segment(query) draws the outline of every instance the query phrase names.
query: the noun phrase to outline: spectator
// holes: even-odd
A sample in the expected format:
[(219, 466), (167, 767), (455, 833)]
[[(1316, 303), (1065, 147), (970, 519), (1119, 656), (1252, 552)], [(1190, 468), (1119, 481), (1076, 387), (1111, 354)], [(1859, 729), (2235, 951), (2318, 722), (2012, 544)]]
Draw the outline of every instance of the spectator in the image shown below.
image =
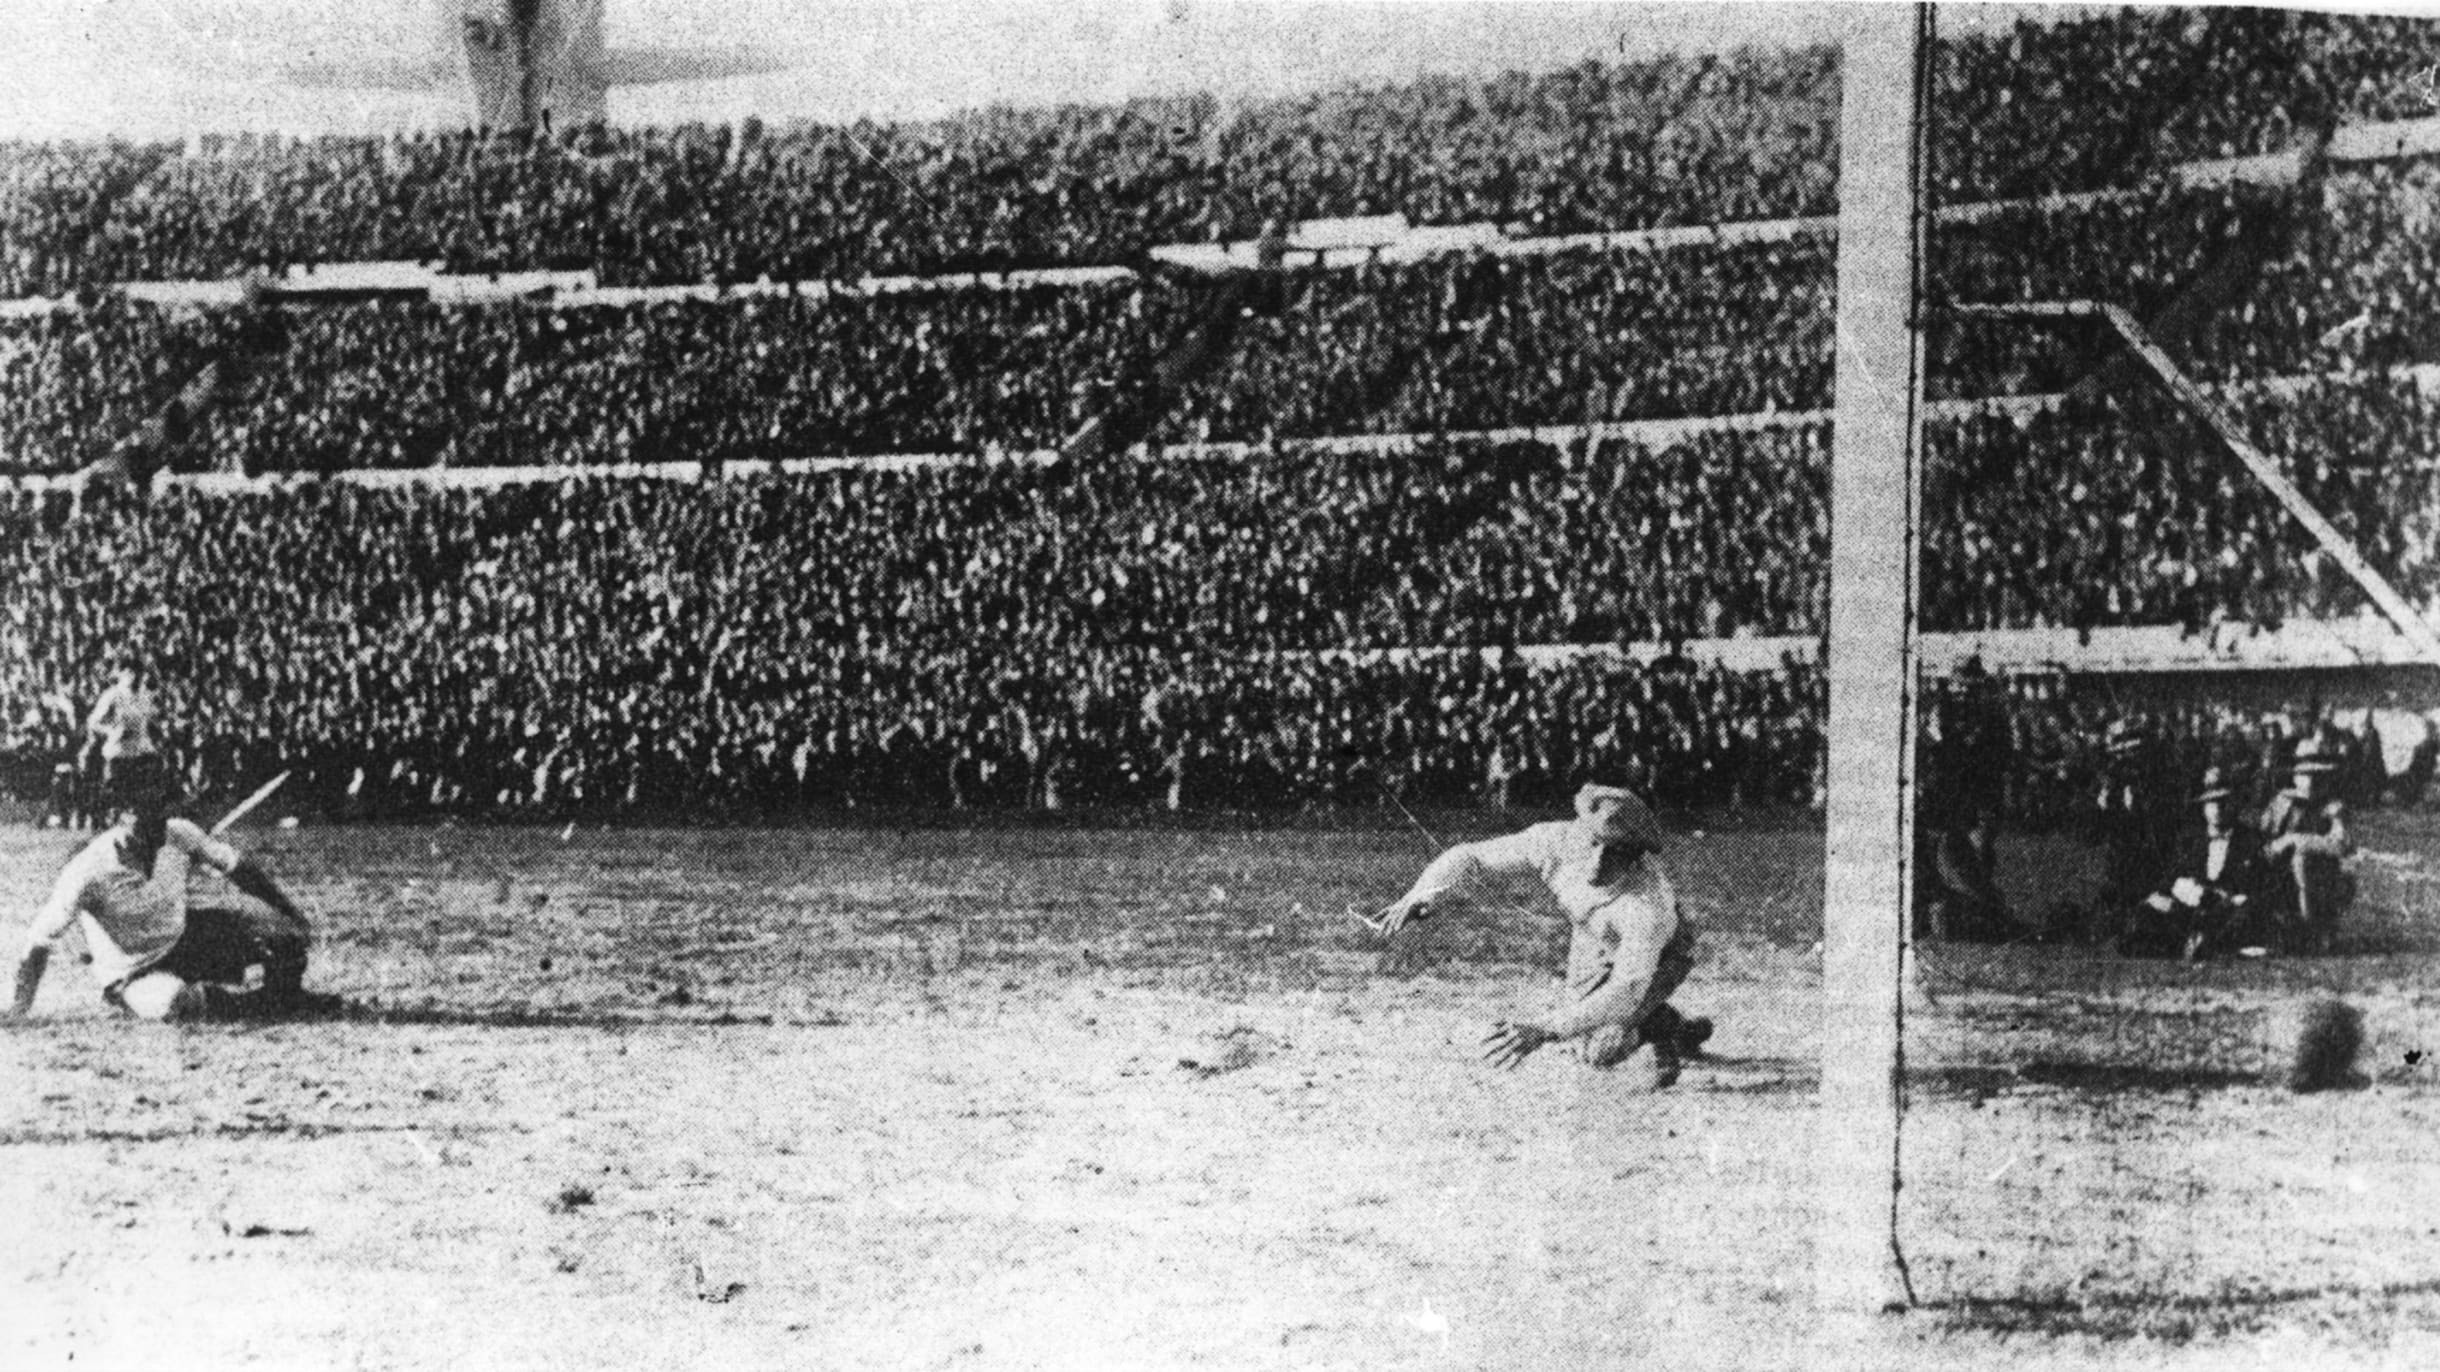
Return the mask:
[(1977, 807), (1960, 825), (1919, 825), (1915, 869), (1916, 906), (1919, 932), (1935, 938), (1986, 942), (2009, 941), (2025, 933), (2013, 915), (2007, 897), (1997, 884), (1996, 817), (1989, 809)]
[(2345, 804), (2325, 792), (2330, 777), (2342, 768), (2343, 741), (2322, 730), (2303, 742), (2296, 751), (2290, 785), (2272, 800), (2262, 817), (2262, 857), (2268, 868), (2262, 903), (2266, 915), (2291, 951), (2329, 952), (2337, 928), (2353, 902), (2356, 884), (2341, 864), (2355, 851), (2347, 826)]
[(2182, 836), (2167, 871), (2168, 880), (2131, 910), (2119, 951), (2132, 954), (2176, 954), (2188, 961), (2237, 948), (2255, 933), (2260, 920), (2259, 901), (2266, 877), (2261, 836), (2239, 810), (2236, 785), (2220, 768), (2206, 770), (2196, 800), (2203, 823)]

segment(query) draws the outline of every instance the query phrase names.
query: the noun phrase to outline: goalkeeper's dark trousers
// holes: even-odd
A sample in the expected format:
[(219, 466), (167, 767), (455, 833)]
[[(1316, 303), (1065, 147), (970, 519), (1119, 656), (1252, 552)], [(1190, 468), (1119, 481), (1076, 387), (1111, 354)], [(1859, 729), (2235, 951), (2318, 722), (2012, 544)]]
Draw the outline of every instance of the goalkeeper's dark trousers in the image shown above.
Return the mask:
[[(190, 909), (183, 935), (165, 956), (142, 973), (105, 989), (104, 996), (114, 1005), (141, 1018), (214, 1020), (256, 1018), (276, 1013), (300, 997), (312, 934), (306, 922), (249, 899), (228, 905)], [(260, 989), (239, 991), (252, 968), (261, 968)]]

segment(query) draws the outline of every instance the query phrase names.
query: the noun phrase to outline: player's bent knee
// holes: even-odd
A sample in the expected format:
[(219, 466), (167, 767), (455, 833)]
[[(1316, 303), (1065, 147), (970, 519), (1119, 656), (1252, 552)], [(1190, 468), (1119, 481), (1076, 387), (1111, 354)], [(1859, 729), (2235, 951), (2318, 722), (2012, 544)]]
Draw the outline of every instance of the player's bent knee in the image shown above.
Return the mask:
[(169, 973), (155, 972), (137, 977), (117, 989), (107, 997), (124, 1012), (136, 1018), (159, 1022), (178, 1022), (202, 1019), (208, 1011), (208, 999), (200, 984), (191, 984)]
[(1580, 1049), (1584, 1063), (1596, 1069), (1609, 1069), (1627, 1060), (1641, 1043), (1634, 1029), (1621, 1025), (1606, 1025), (1586, 1036)]

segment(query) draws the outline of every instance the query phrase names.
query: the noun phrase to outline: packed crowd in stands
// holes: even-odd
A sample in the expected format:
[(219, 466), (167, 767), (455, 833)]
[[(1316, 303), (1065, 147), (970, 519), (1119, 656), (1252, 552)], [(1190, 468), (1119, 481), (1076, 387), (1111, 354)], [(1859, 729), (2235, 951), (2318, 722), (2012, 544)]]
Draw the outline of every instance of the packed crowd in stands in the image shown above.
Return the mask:
[[(732, 463), (824, 454), (1025, 451), (1055, 446), (1142, 377), (1207, 299), (1193, 284), (1157, 281), (814, 297), (770, 296), (560, 308), (395, 303), (284, 309), (288, 349), (213, 417), (212, 458), (250, 472), (382, 467), (590, 464), (674, 460)], [(1828, 256), (1818, 239), (1661, 254), (1609, 249), (1513, 258), (1475, 255), (1305, 279), (1277, 312), (1250, 319), (1218, 371), (1187, 386), (1166, 433), (1204, 440), (1472, 430), (1819, 407), (1828, 394)], [(133, 417), (157, 402), (170, 358), (210, 355), (239, 327), (231, 313), (115, 304), (0, 323), (0, 461), (27, 471), (69, 471), (103, 457)]]
[[(2395, 368), (2440, 359), (2440, 163), (2418, 160), (2333, 168), (2315, 185), (2292, 194), (2260, 189), (2166, 190), (2070, 211), (2015, 211), (1975, 225), (1944, 227), (1933, 238), (1933, 292), (1945, 301), (1998, 302), (2092, 299), (2124, 306), (2195, 375), (2204, 380)], [(2089, 373), (2103, 344), (2092, 330), (2073, 327), (2033, 329), (2014, 323), (1945, 320), (1934, 327), (1932, 378), (1936, 394), (1951, 396), (2064, 389)]]
[[(132, 556), (186, 582), (263, 538), (240, 530), (316, 520), (309, 563), (258, 550), (231, 596), (260, 597), (271, 584), (333, 601), (332, 615), (365, 613), (342, 591), (371, 573), (332, 559), (418, 557), (425, 569), (481, 562), (467, 547), (495, 537), (537, 559), (534, 576), (577, 577), (580, 590), (663, 577), (668, 560), (719, 554), (767, 580), (720, 586), (711, 604), (771, 602), (797, 634), (809, 618), (919, 640), (929, 625), (984, 614), (1052, 641), (1241, 652), (1650, 641), (1819, 632), (1823, 586), (1828, 427), (1807, 421), (1742, 429), (1693, 429), (1668, 442), (1449, 442), (1340, 453), (1288, 445), (1252, 455), (1066, 467), (1002, 464), (676, 483), (586, 480), (505, 490), (307, 488), (239, 496), (176, 491), (134, 508), (96, 492), (73, 537), (27, 525), (21, 555), (91, 542), (82, 572), (39, 559), (13, 569), (9, 612), (22, 621), (28, 596), (62, 597), (55, 622), (72, 634), (78, 594), (106, 581), (119, 520), (150, 530)], [(2362, 598), (2191, 425), (2153, 405), (2104, 399), (2028, 416), (1988, 415), (1932, 425), (1926, 524), (1925, 623), (1935, 629), (2276, 622), (2357, 611)], [(2416, 382), (2359, 378), (2244, 394), (2242, 416), (2305, 490), (2419, 604), (2440, 598), (2432, 490), (2440, 481), (2440, 413)], [(57, 643), (37, 633), (15, 656), (51, 662), (63, 683), (96, 668), (60, 663)], [(572, 560), (543, 532), (591, 529), (607, 550)], [(448, 595), (427, 569), (410, 578), (422, 597)], [(403, 533), (380, 515), (392, 508), (414, 521)]]
[[(2179, 624), (2198, 630), (2223, 621), (2273, 628), (2287, 619), (2354, 615), (2366, 609), (2366, 597), (2214, 440), (2162, 398), (2142, 394), (2124, 401), (2104, 397), (2024, 418), (1990, 415), (1928, 429), (1924, 623), (1934, 628), (2030, 625), (2083, 628), (2132, 624)], [(2260, 388), (2232, 395), (2240, 425), (2274, 455), (2302, 492), (2416, 605), (2440, 605), (2440, 542), (2434, 538), (2440, 475), (2440, 399), (2412, 380), (2363, 377), (2329, 380), (2295, 390)]]
[[(1820, 683), (1806, 670), (1639, 669), (1594, 652), (1565, 665), (1529, 665), (1513, 647), (1819, 629), (1821, 430), (1799, 425), (1589, 454), (1527, 444), (1066, 468), (1013, 465), (688, 481), (585, 479), (484, 488), (313, 483), (234, 494), (17, 491), (3, 509), (0, 716), (72, 720), (128, 645), (153, 653), (180, 755), (200, 780), (303, 770), (306, 791), (337, 807), (543, 813), (856, 804), (1333, 803), (1388, 784), (1442, 801), (1472, 795), (1495, 778), (1541, 795), (1584, 762), (1644, 758), (1670, 804), (1804, 800), (1814, 787)], [(2095, 465), (2084, 479), (2124, 483), (2060, 503), (2054, 480), (2024, 481), (2025, 507), (1994, 499), (1986, 527), (2008, 534), (1987, 566), (2051, 579), (2012, 602), (1937, 541), (1925, 582), (1945, 612), (2155, 618), (2149, 602), (2077, 603), (2088, 585), (2175, 596), (2234, 555), (2262, 564), (2203, 584), (2260, 596), (2283, 559), (2266, 519), (2226, 514), (2156, 548), (2118, 522), (2063, 538), (2041, 521), (2182, 504), (2227, 486), (2161, 462)], [(2425, 438), (2419, 467), (2341, 461), (2297, 475), (2357, 522), (2384, 515), (2402, 484), (2432, 475), (2428, 401), (2401, 389)], [(2433, 593), (2427, 511), (2386, 546), (2424, 539), (2409, 594)], [(2346, 396), (2289, 403), (2278, 423), (2368, 408)], [(2075, 446), (2085, 427), (2037, 418), (2023, 442)]]
[[(214, 413), (189, 462), (250, 471), (694, 461), (717, 465), (826, 454), (1025, 451), (1054, 446), (1143, 381), (1159, 351), (1208, 305), (1190, 282), (1153, 281), (585, 306), (376, 304), (281, 309), (289, 345)], [(1511, 257), (1475, 254), (1302, 278), (1276, 311), (1249, 318), (1217, 370), (1187, 384), (1159, 436), (1174, 440), (1262, 440), (1356, 434), (1450, 432), (1825, 408), (1829, 402), (1831, 245), (1805, 234), (1784, 241), (1649, 252), (1616, 248)], [(2328, 212), (2285, 230), (2287, 215), (2214, 191), (2093, 210), (2014, 214), (1944, 229), (1935, 242), (1933, 287), (1943, 298), (1978, 302), (2084, 296), (2126, 303), (2203, 379), (2385, 370), (2440, 358), (2440, 166), (2415, 164), (2347, 169), (2323, 188)], [(199, 359), (225, 353), (247, 324), (244, 313), (108, 303), (0, 322), (0, 469), (71, 471), (106, 455)], [(2119, 352), (2093, 325), (2042, 326), (1935, 316), (1928, 381), (1936, 399), (2067, 390)]]
[(1427, 78), (1410, 85), (1227, 105), (1207, 96), (1037, 110), (993, 109), (938, 123), (647, 128), (353, 138), (215, 140), (192, 157), (181, 149), (20, 145), (0, 151), (6, 218), (19, 228), (0, 259), (0, 292), (45, 294), (113, 280), (221, 277), (253, 267), (345, 260), (430, 259), (463, 271), (590, 266), (609, 284), (836, 279), (1129, 261), (1158, 243), (1250, 240), (1267, 218), (1403, 213), (1423, 223), (1496, 222), (1530, 234), (1820, 213), (1829, 206), (1836, 56), (1816, 49), (1603, 64), (1484, 79)]
[[(833, 279), (1126, 261), (1156, 243), (1250, 239), (1265, 219), (1401, 213), (1420, 223), (1490, 222), (1533, 235), (1823, 214), (1834, 204), (1837, 53), (1821, 47), (1577, 65), (1551, 73), (1455, 78), (1227, 105), (1206, 95), (1043, 110), (992, 110), (938, 123), (708, 127), (211, 140), (204, 146), (0, 144), (0, 295), (54, 294), (115, 280), (227, 276), (253, 267), (340, 260), (429, 259), (470, 271), (587, 265), (611, 283)], [(2440, 57), (2440, 26), (2424, 20), (2220, 8), (2123, 10), (1944, 42), (1933, 158), (1941, 198), (1950, 202), (2124, 185), (2177, 160), (2277, 150), (2321, 123), (2426, 115), (2414, 76)]]
[[(1085, 615), (1151, 642), (1293, 650), (1649, 641), (1818, 632), (1825, 560), (1828, 425), (1814, 420), (1740, 428), (1693, 428), (1666, 440), (1433, 442), (1337, 452), (1290, 444), (1242, 455), (1061, 465), (963, 463), (912, 473), (846, 471), (781, 478), (753, 469), (713, 484), (578, 482), (573, 509), (606, 503), (610, 526), (688, 523), (688, 545), (765, 537), (735, 520), (748, 497), (783, 510), (781, 546), (810, 536), (873, 559), (858, 576), (893, 587), (892, 558), (970, 538), (987, 544), (1026, 585), (1067, 588), (1029, 614)], [(1930, 426), (1925, 621), (1936, 628), (2079, 628), (2152, 623), (2264, 622), (2356, 612), (2362, 599), (2210, 441), (2158, 402), (2102, 399), (2034, 414), (1946, 418)], [(2242, 393), (2241, 414), (2307, 492), (2419, 604), (2440, 596), (2430, 493), (2440, 472), (2435, 402), (2415, 381), (2359, 378)], [(844, 619), (905, 617), (893, 591), (831, 611)], [(656, 543), (595, 569), (602, 576), (636, 575), (655, 566)], [(382, 538), (377, 530), (347, 535), (351, 547)], [(967, 601), (1001, 588), (960, 584)], [(432, 494), (436, 509), (476, 496)]]
[(2257, 375), (2305, 370), (2367, 370), (2435, 360), (2435, 319), (2440, 319), (2440, 164), (2425, 159), (2330, 176), (2322, 185), (2321, 204), (2300, 206), (2286, 251), (2268, 253), (2249, 288), (2235, 295), (2228, 307), (2200, 315), (2178, 338), (2209, 372), (2221, 375)]
[[(1134, 384), (1204, 301), (1191, 284), (1127, 283), (815, 297), (773, 296), (571, 308), (381, 304), (284, 309), (289, 344), (241, 398), (215, 412), (209, 448), (217, 461), (255, 472), (381, 467), (586, 464), (686, 460), (726, 463), (823, 454), (1024, 451), (1054, 446)], [(1217, 440), (1495, 428), (1817, 407), (1827, 395), (1827, 254), (1810, 241), (1656, 254), (1615, 250), (1510, 258), (1477, 255), (1307, 279), (1279, 312), (1250, 320), (1221, 370), (1188, 386), (1167, 433)], [(105, 455), (130, 418), (157, 402), (167, 358), (211, 354), (237, 326), (230, 314), (116, 304), (0, 324), (0, 431), (19, 470), (70, 471)]]
[(2279, 151), (2296, 135), (2328, 121), (2388, 118), (2399, 94), (2389, 89), (2440, 36), (2415, 22), (2339, 20), (2263, 9), (2158, 7), (2039, 27), (2024, 24), (1991, 39), (1943, 44), (1932, 108), (1931, 175), (1943, 202), (2023, 197), (2128, 184), (2167, 162)]
[(1452, 431), (1818, 408), (1829, 396), (1831, 254), (1823, 240), (1809, 236), (1778, 243), (1683, 248), (1663, 253), (1613, 249), (1516, 256), (1466, 255), (1406, 268), (1367, 269), (1308, 280), (1290, 308), (1250, 325), (1226, 374), (1186, 395), (1176, 427), (1196, 439)]
[[(1007, 524), (998, 512), (980, 521), (957, 502), (1038, 501), (1039, 521), (1003, 536), (1037, 543), (1056, 535), (1078, 559), (1104, 559), (1133, 579), (1094, 589), (1121, 602), (1110, 614), (1195, 641), (1306, 648), (1647, 640), (1812, 632), (1820, 624), (1828, 425), (1814, 419), (1744, 428), (1692, 428), (1668, 440), (1447, 441), (1334, 453), (1290, 443), (1250, 455), (1101, 465), (1076, 478), (1026, 467), (958, 465), (926, 479), (874, 478), (901, 504), (871, 506), (905, 522), (909, 542), (944, 539), (948, 528)], [(2032, 417), (1996, 413), (1938, 419), (1930, 428), (1926, 620), (1935, 627), (2090, 627), (2150, 623), (2263, 622), (2355, 612), (2361, 598), (2216, 445), (2159, 399), (2143, 395), (2069, 403)], [(2239, 420), (2417, 604), (2440, 597), (2432, 492), (2440, 482), (2440, 413), (2417, 381), (2362, 376), (2234, 393)], [(495, 411), (518, 425), (603, 426), (619, 416), (524, 390), (524, 404)], [(809, 529), (833, 525), (849, 476), (779, 486)], [(412, 391), (359, 392), (360, 415), (381, 417), (390, 436), (418, 434)], [(742, 409), (698, 400), (687, 420), (736, 424)], [(1144, 546), (1120, 546), (1109, 533), (1121, 515)], [(689, 455), (678, 444), (624, 455)]]
[[(1531, 668), (1515, 657), (1225, 652), (1158, 629), (1142, 607), (1177, 589), (1140, 586), (1123, 560), (1042, 536), (1037, 521), (1058, 484), (1024, 472), (996, 481), (855, 472), (827, 482), (583, 483), (479, 491), (319, 486), (230, 497), (179, 494), (117, 509), (107, 495), (21, 494), (6, 510), (9, 585), (0, 699), (29, 737), (70, 723), (117, 652), (136, 645), (151, 654), (177, 755), (201, 785), (292, 768), (311, 803), (383, 813), (671, 813), (777, 806), (1375, 803), (1384, 784), (1418, 797), (1462, 798), (1503, 770), (1523, 797), (1564, 785), (1576, 765), (1639, 758), (1673, 800), (1800, 800), (1809, 793), (1818, 711), (1804, 704), (1811, 676), (1641, 670), (1594, 661)], [(1139, 530), (1114, 513), (1109, 540), (1140, 551), (1139, 575), (1198, 529)], [(1175, 611), (1210, 614), (1233, 588), (1211, 583)]]
[[(1441, 438), (1335, 453), (1298, 439), (1814, 410), (1829, 404), (1831, 245), (1803, 232), (1774, 242), (1451, 258), (1300, 278), (1243, 323), (1235, 352), (1184, 390), (1161, 438), (1254, 440), (1248, 456), (775, 474), (762, 463), (828, 453), (1005, 454), (1049, 447), (1135, 389), (1206, 299), (1176, 280), (564, 307), (389, 304), (282, 311), (286, 345), (169, 437), (179, 465), (261, 472), (680, 461), (728, 471), (720, 482), (571, 478), (515, 487), (278, 485), (238, 493), (9, 490), (0, 496), (0, 723), (29, 755), (65, 749), (120, 647), (152, 654), (175, 754), (199, 788), (295, 768), (301, 803), (357, 815), (653, 815), (929, 805), (1255, 807), (1414, 801), (1549, 804), (1582, 766), (1634, 761), (1668, 806), (1803, 803), (1820, 793), (1822, 680), (1793, 658), (1775, 672), (1521, 657), (1514, 648), (1821, 632), (1829, 430), (1818, 417), (1630, 440)], [(1245, 238), (1264, 217), (1386, 212), (1542, 234), (1827, 212), (1835, 55), (1811, 48), (1421, 85), (1226, 108), (1196, 99), (989, 115), (952, 125), (657, 130), (162, 146), (0, 145), (0, 291), (18, 294), (292, 261), (411, 256), (475, 268), (584, 264), (622, 282), (828, 278), (1128, 259), (1159, 241)], [(2098, 296), (2130, 304), (2208, 379), (2330, 372), (2302, 388), (2237, 387), (2239, 418), (2413, 601), (2440, 604), (2440, 414), (2399, 364), (2440, 362), (2440, 173), (2419, 163), (2344, 168), (2300, 203), (2254, 192), (2157, 190), (2101, 209), (2011, 210), (1934, 237), (1934, 291), (1959, 301)], [(2131, 392), (2093, 388), (2044, 413), (1945, 418), (1930, 426), (1924, 616), (1932, 629), (2248, 623), (2355, 612), (2362, 599), (2187, 423)], [(2404, 116), (2404, 76), (2440, 57), (2440, 25), (2268, 11), (2152, 11), (2095, 16), (1950, 47), (1934, 173), (1950, 202), (2130, 183), (2169, 159), (2275, 150), (2318, 121)], [(77, 307), (0, 322), (0, 467), (62, 473), (109, 454), (196, 371), (266, 325), (261, 312), (169, 312), (91, 293)], [(1936, 395), (2049, 392), (2106, 372), (2092, 331), (1952, 323), (1930, 340)], [(2025, 695), (2012, 708), (2015, 812), (2046, 815), (2084, 786), (2107, 703)], [(2196, 758), (2293, 740), (2295, 724), (2198, 709), (2166, 723)]]

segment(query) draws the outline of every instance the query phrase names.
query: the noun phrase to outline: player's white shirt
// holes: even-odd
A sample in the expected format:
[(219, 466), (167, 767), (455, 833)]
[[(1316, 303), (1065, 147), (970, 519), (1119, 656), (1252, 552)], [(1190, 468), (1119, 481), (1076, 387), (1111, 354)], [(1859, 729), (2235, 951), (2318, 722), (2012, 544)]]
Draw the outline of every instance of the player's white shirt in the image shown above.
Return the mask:
[(120, 849), (130, 830), (123, 824), (99, 835), (69, 861), (27, 933), (28, 947), (53, 943), (80, 919), (96, 979), (106, 987), (141, 973), (168, 953), (185, 931), (190, 863), (197, 858), (226, 873), (241, 860), (237, 851), (186, 819), (167, 820), (166, 837), (148, 876), (127, 866)]
[(1453, 847), (1429, 864), (1405, 898), (1409, 903), (1434, 901), (1483, 873), (1540, 877), (1575, 927), (1569, 955), (1568, 984), (1580, 994), (1604, 981), (1615, 962), (1626, 961), (1643, 975), (1680, 931), (1681, 916), (1674, 888), (1662, 863), (1651, 855), (1603, 872), (1605, 847), (1593, 833), (1571, 820), (1536, 824), (1514, 834)]
[(1406, 897), (1409, 902), (1436, 900), (1481, 873), (1538, 876), (1550, 890), (1572, 922), (1580, 925), (1608, 906), (1624, 903), (1647, 907), (1651, 916), (1666, 920), (1665, 938), (1676, 922), (1674, 890), (1659, 861), (1649, 857), (1608, 874), (1601, 871), (1605, 848), (1595, 836), (1576, 823), (1562, 820), (1536, 824), (1514, 834), (1452, 847), (1426, 868)]
[(150, 732), (157, 710), (149, 690), (114, 682), (97, 701), (88, 723), (88, 731), (102, 735), (101, 756), (112, 759), (127, 756), (146, 756), (156, 751)]

